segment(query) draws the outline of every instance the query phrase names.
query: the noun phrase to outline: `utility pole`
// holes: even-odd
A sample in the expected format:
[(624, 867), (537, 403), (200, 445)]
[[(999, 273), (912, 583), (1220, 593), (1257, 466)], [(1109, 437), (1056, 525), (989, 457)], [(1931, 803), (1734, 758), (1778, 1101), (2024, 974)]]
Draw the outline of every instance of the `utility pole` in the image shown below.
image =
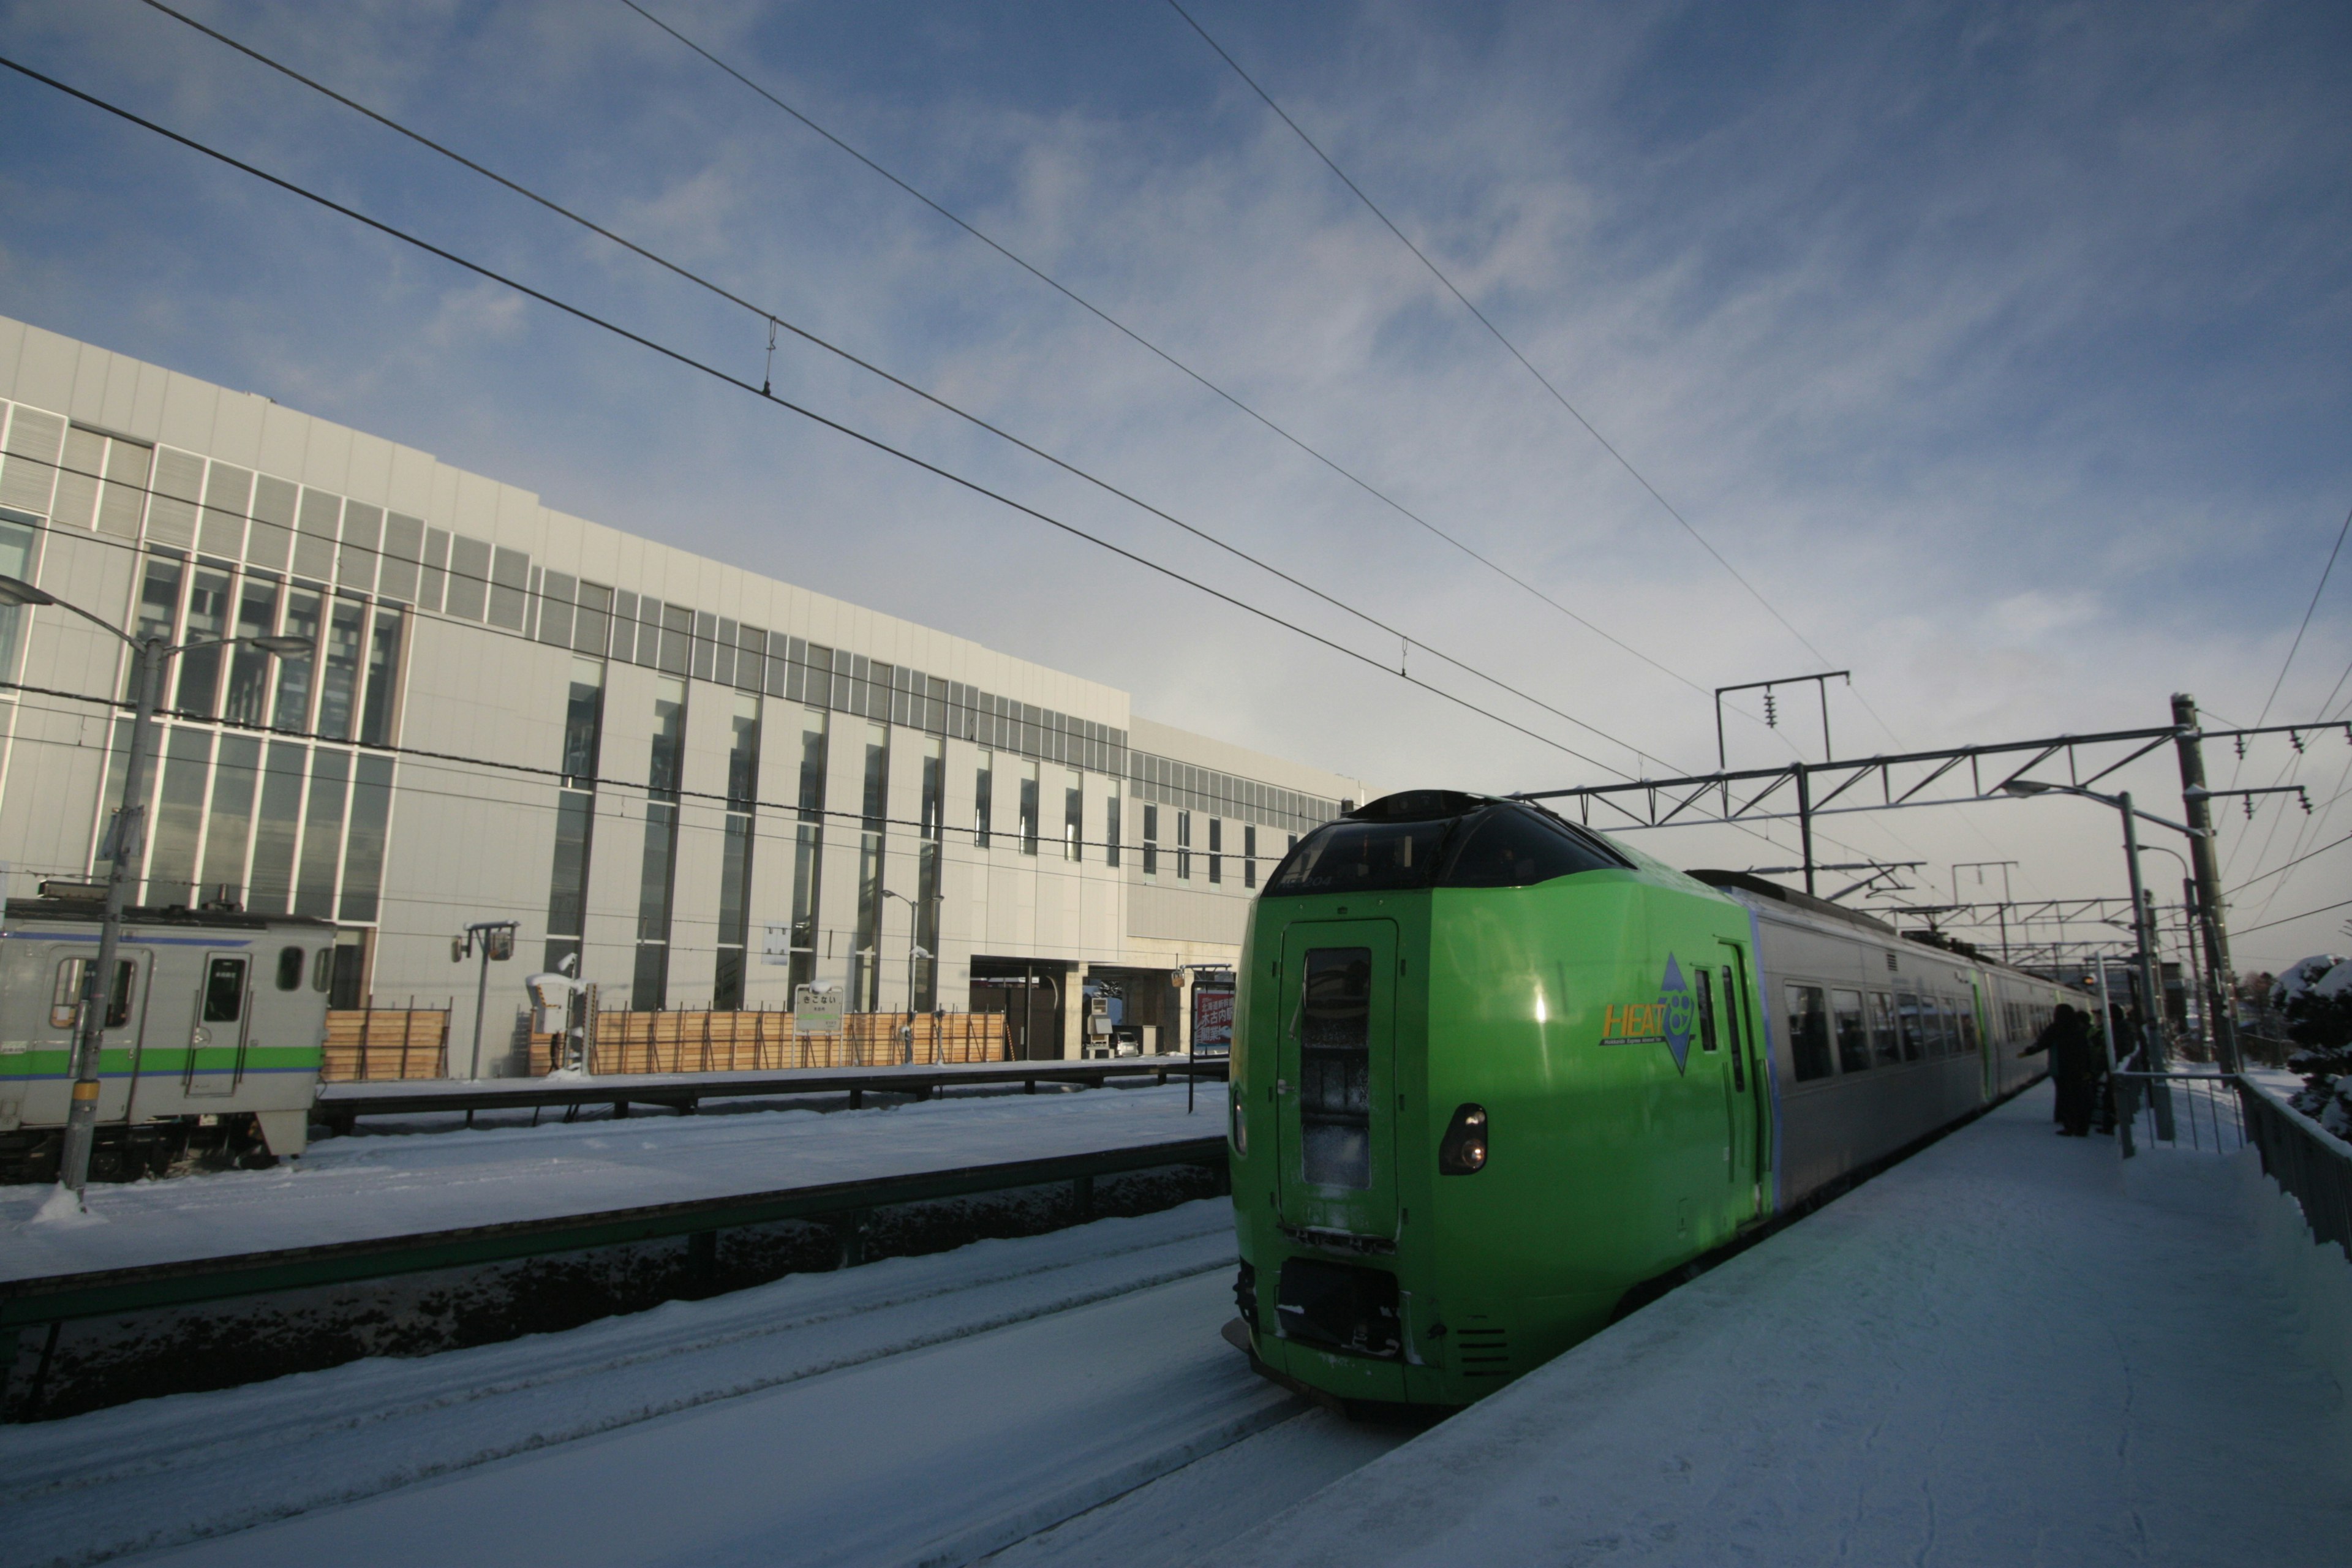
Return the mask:
[(2171, 701), (2186, 818), (2192, 830), (2190, 840), (2194, 916), (2202, 934), (2206, 952), (2205, 979), (2207, 1009), (2217, 1058), (2225, 1072), (2236, 1073), (2242, 1067), (2231, 988), (2233, 975), (2220, 893), (2220, 873), (2214, 849), (2196, 702), (2189, 693), (2174, 693)]

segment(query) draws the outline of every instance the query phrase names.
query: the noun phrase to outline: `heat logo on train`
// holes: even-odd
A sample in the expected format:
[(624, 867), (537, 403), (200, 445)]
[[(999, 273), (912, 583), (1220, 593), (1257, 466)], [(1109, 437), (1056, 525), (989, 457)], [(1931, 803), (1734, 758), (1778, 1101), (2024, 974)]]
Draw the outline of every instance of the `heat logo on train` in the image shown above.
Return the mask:
[(1875, 918), (1737, 873), (1679, 871), (1525, 801), (1418, 790), (1376, 800), (1301, 838), (1251, 907), (1236, 997), (1228, 1127), (1240, 1262), (1236, 1336), (1265, 1374), (1309, 1391), (1359, 1404), (1465, 1405), (1607, 1325), (1623, 1302), (1847, 1174), (1961, 1120), (2039, 1075), (2019, 1054), (2067, 992), (2038, 978), (1906, 938)]

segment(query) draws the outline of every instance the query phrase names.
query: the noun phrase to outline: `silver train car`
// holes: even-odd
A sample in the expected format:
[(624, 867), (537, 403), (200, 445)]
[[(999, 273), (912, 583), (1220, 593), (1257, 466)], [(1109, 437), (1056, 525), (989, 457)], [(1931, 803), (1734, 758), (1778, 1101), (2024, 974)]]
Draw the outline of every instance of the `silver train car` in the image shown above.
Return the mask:
[[(334, 927), (319, 920), (176, 909), (127, 910), (114, 974), (107, 987), (94, 1174), (120, 1177), (160, 1173), (194, 1142), (286, 1157), (302, 1152), (320, 1069), (334, 953)], [(69, 1100), (71, 1053), (84, 973), (98, 953), (100, 910), (94, 902), (45, 898), (7, 900), (0, 925), (0, 1178), (33, 1181), (54, 1175)]]

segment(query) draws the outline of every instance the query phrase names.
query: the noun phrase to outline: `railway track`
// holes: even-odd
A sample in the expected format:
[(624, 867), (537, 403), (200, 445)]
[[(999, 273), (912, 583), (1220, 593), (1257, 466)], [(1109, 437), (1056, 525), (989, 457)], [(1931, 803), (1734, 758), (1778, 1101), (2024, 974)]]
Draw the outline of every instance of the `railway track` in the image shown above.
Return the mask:
[[(1092, 1539), (1078, 1521), (1257, 1435), (1285, 1429), (1276, 1451), (1305, 1486), (1367, 1459), (1386, 1444), (1322, 1417), (1255, 1376), (1215, 1333), (1226, 1315), (1234, 1251), (1229, 1205), (1211, 1200), (1157, 1214), (776, 1283), (537, 1338), (407, 1361), (377, 1360), (232, 1390), (147, 1402), (61, 1422), (0, 1429), (0, 1565), (91, 1563), (162, 1548), (170, 1562), (661, 1561), (968, 1562), (1011, 1547), (1050, 1561), (1055, 1541)], [(1165, 1521), (1129, 1505), (1144, 1536), (1166, 1542)], [(1259, 1492), (1280, 1478), (1249, 1465)], [(1265, 1508), (1297, 1500), (1276, 1483)]]

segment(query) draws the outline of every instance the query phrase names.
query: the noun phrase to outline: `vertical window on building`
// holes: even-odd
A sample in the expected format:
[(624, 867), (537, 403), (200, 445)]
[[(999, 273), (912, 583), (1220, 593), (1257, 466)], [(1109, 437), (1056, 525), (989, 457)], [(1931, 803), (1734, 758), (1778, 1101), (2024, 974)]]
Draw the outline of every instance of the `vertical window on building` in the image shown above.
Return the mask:
[(356, 757), (339, 916), (344, 921), (372, 922), (378, 920), (394, 773), (393, 759), (384, 756), (362, 755)]
[(179, 560), (151, 556), (147, 563), (138, 604), (134, 637), (142, 641), (157, 637), (172, 642), (177, 624), (184, 565)]
[(248, 736), (223, 735), (220, 742), (206, 825), (203, 873), (199, 880), (199, 903), (215, 901), (241, 906), (246, 902), (246, 863), (262, 749), (260, 741)]
[(1180, 809), (1176, 814), (1176, 875), (1181, 879), (1190, 879), (1192, 873), (1192, 812), (1188, 809)]
[(856, 931), (851, 957), (850, 994), (853, 1005), (868, 1012), (878, 1010), (879, 941), (883, 920), (885, 858), (883, 837), (886, 826), (888, 731), (887, 725), (868, 720), (866, 733)]
[(942, 742), (936, 736), (926, 736), (922, 751), (922, 793), (914, 943), (925, 955), (914, 960), (914, 996), (909, 1005), (926, 1012), (937, 1008), (941, 844), (944, 832), (944, 764)]
[(1222, 884), (1222, 818), (1211, 817), (1207, 824), (1208, 849), (1208, 881), (1213, 884)]
[(1025, 759), (1021, 763), (1019, 810), (1020, 846), (1023, 853), (1034, 856), (1037, 852), (1039, 840), (1039, 788), (1038, 763), (1033, 759)]
[(295, 900), (295, 914), (333, 919), (336, 878), (342, 856), (342, 835), (346, 785), (350, 776), (351, 753), (323, 749), (314, 752)]
[[(232, 577), (228, 571), (205, 563), (192, 573), (183, 640), (222, 639), (229, 636)], [(172, 704), (182, 710), (209, 718), (214, 717), (225, 648), (217, 646), (189, 650), (178, 656), (176, 699)]]
[(197, 847), (202, 826), (213, 740), (209, 731), (176, 727), (169, 731), (163, 751), (162, 776), (154, 810), (146, 902), (160, 906), (193, 904)]
[(289, 911), (306, 760), (306, 749), (298, 744), (275, 741), (268, 745), (256, 827), (248, 910), (257, 913), (281, 915)]
[(592, 857), (596, 780), (600, 767), (602, 705), (606, 668), (599, 659), (580, 658), (573, 659), (567, 694), (561, 765), (562, 778), (558, 795), (555, 841), (551, 875), (545, 969), (559, 972), (564, 960), (580, 956), (584, 928), (584, 907)]
[(761, 710), (759, 696), (739, 690), (733, 696), (728, 772), (728, 811), (722, 851), (713, 1007), (729, 1011), (742, 1006), (751, 896)]
[(366, 743), (380, 745), (389, 743), (403, 617), (398, 610), (386, 607), (375, 611), (367, 659), (366, 681), (359, 739)]
[(984, 848), (989, 847), (992, 808), (993, 752), (983, 750), (978, 752), (975, 780), (975, 819), (974, 846)]
[(1083, 824), (1083, 775), (1075, 770), (1066, 773), (1063, 836), (1066, 859), (1074, 862), (1082, 860)]
[(1256, 826), (1253, 824), (1245, 824), (1243, 828), (1244, 837), (1244, 887), (1254, 889), (1256, 886), (1257, 872), (1256, 864)]
[(668, 940), (670, 932), (686, 712), (686, 683), (672, 677), (657, 682), (647, 770), (648, 795), (641, 869), (636, 953), (633, 984), (633, 1008), (639, 1011), (661, 1011), (667, 1005)]
[[(256, 726), (265, 723), (273, 658), (259, 648), (247, 644), (234, 649), (223, 717), (234, 723)], [(248, 576), (239, 595), (236, 630), (240, 638), (270, 635), (275, 632), (279, 587), (275, 582)]]
[(351, 740), (360, 674), (366, 613), (365, 605), (340, 595), (331, 601), (321, 674), (317, 732), (324, 739)]
[(1106, 865), (1115, 868), (1121, 865), (1121, 800), (1117, 784), (1113, 783), (1106, 805)]
[(814, 983), (817, 941), (816, 919), (820, 905), (823, 832), (827, 761), (827, 714), (820, 709), (803, 708), (801, 718), (801, 745), (792, 913), (790, 984), (795, 987)]
[(1146, 804), (1143, 807), (1142, 836), (1142, 872), (1147, 876), (1157, 876), (1159, 868), (1159, 806), (1153, 804)]
[[(35, 556), (38, 533), (30, 515), (12, 512), (0, 519), (0, 574), (30, 583), (36, 577)], [(25, 610), (16, 605), (0, 606), (0, 678), (14, 678)]]
[[(272, 728), (299, 733), (308, 731), (316, 655), (307, 652), (278, 658), (279, 677)], [(302, 637), (315, 647), (320, 619), (320, 595), (313, 590), (296, 588), (289, 592), (284, 634)]]

